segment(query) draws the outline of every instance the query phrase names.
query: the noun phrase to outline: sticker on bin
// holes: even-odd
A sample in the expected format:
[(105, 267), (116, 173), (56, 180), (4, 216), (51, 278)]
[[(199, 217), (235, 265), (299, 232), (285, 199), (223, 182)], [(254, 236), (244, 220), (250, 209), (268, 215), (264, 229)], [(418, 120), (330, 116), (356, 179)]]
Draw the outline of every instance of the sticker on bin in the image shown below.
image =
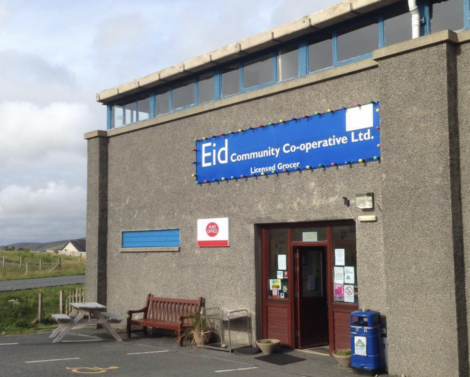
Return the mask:
[(367, 338), (362, 336), (355, 336), (354, 339), (354, 354), (360, 356), (367, 356)]

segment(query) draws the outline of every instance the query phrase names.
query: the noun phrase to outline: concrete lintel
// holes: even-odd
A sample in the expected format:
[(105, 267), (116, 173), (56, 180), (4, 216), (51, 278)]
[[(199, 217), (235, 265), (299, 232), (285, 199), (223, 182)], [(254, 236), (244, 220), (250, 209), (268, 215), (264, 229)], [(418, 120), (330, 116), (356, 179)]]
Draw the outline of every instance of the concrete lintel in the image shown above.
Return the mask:
[(241, 41), (240, 44), (241, 51), (245, 53), (251, 53), (256, 52), (269, 47), (276, 45), (279, 41), (274, 39), (273, 31), (272, 30), (259, 34), (251, 38)]
[(351, 3), (352, 7), (352, 11), (356, 13), (362, 14), (370, 12), (381, 8), (385, 6), (400, 2), (400, 0), (357, 0)]
[[(103, 133), (110, 137), (116, 136), (146, 128), (155, 126), (185, 118), (221, 108), (275, 94), (313, 84), (320, 82), (337, 78), (345, 75), (369, 69), (376, 68), (378, 64), (372, 59), (368, 59), (359, 62), (342, 66), (281, 83), (261, 89), (227, 98), (188, 109), (156, 118), (149, 119), (145, 121), (122, 127), (106, 131), (94, 131)], [(92, 133), (87, 133), (84, 138), (98, 137)]]
[(84, 139), (86, 139), (87, 140), (99, 137), (108, 137), (108, 135), (107, 131), (103, 130), (97, 130), (86, 133), (85, 132)]
[[(373, 59), (377, 61), (423, 48), (442, 43), (446, 43), (459, 44), (458, 34), (450, 30), (444, 30), (439, 32), (418, 38), (396, 44), (373, 51)], [(469, 32), (465, 32), (467, 38), (470, 38)]]
[(216, 50), (209, 53), (213, 62), (221, 63), (224, 62), (234, 59), (236, 56), (240, 54), (241, 50), (241, 46), (239, 42), (234, 43)]
[(308, 33), (313, 31), (309, 17), (310, 16), (306, 16), (279, 27), (272, 30), (273, 39), (283, 42), (297, 37)]
[(309, 16), (310, 24), (314, 27), (321, 29), (332, 25), (339, 22), (348, 20), (358, 16), (352, 10), (352, 4), (349, 2), (344, 2), (334, 6), (318, 12), (314, 13)]

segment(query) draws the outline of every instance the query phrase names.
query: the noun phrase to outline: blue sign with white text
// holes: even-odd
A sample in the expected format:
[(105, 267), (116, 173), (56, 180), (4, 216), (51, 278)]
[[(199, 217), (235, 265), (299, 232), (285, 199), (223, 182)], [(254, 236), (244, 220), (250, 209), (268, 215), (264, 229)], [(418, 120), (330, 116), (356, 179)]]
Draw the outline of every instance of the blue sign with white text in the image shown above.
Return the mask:
[(206, 183), (264, 175), (269, 175), (288, 172), (378, 160), (380, 159), (380, 142), (379, 103), (369, 104), (311, 116), (254, 128), (196, 141), (196, 182)]

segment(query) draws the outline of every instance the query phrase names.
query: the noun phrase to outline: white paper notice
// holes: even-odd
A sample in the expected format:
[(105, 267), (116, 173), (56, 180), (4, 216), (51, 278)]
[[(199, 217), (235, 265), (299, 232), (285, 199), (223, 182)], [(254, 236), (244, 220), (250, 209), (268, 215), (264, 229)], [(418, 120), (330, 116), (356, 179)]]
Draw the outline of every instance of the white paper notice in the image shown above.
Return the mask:
[(278, 257), (278, 270), (286, 270), (287, 268), (287, 259), (285, 254), (279, 254)]
[(282, 271), (277, 271), (277, 279), (283, 279), (283, 276), (284, 272)]
[(353, 303), (355, 302), (354, 291), (354, 286), (352, 285), (344, 285), (344, 302)]
[(345, 249), (335, 249), (335, 265), (340, 266), (344, 266), (345, 264)]
[(355, 278), (354, 267), (348, 266), (346, 266), (345, 268), (344, 266), (345, 283), (348, 284), (355, 284)]
[(334, 267), (334, 283), (341, 284), (345, 283), (344, 282), (344, 268), (342, 267)]

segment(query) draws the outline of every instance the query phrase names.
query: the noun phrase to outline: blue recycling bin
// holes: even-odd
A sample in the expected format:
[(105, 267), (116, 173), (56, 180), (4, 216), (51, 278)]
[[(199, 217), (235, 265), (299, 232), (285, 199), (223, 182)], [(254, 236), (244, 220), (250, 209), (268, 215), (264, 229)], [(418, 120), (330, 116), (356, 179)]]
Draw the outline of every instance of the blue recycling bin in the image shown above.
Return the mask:
[(384, 368), (384, 361), (381, 337), (381, 322), (380, 313), (376, 311), (355, 311), (350, 314), (351, 338), (351, 367), (357, 371), (370, 372), (378, 372)]

